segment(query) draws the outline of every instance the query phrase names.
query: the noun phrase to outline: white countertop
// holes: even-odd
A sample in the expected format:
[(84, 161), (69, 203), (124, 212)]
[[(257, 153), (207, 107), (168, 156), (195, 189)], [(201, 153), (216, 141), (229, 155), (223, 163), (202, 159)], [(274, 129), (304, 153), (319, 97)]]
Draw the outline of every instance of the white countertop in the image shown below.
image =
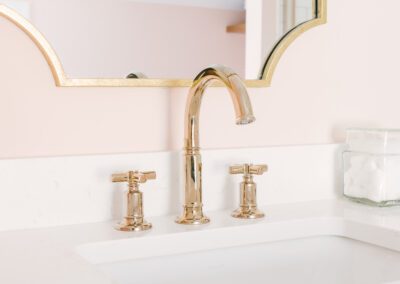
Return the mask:
[[(92, 262), (100, 261), (103, 257), (113, 261), (123, 260), (123, 249), (125, 245), (140, 245), (141, 249), (137, 251), (138, 257), (148, 257), (156, 255), (207, 249), (223, 246), (243, 245), (250, 242), (274, 241), (292, 238), (298, 238), (317, 235), (339, 235), (382, 246), (395, 250), (400, 251), (400, 208), (375, 208), (357, 204), (344, 200), (325, 200), (319, 201), (269, 206), (263, 209), (267, 215), (266, 219), (249, 221), (231, 218), (228, 211), (208, 212), (212, 223), (202, 226), (184, 226), (173, 223), (175, 216), (147, 218), (153, 223), (153, 229), (145, 232), (135, 233), (120, 232), (113, 229), (113, 222), (94, 223), (39, 229), (0, 232), (0, 283), (30, 283), (53, 284), (72, 283), (76, 284), (103, 283), (114, 283), (92, 265), (81, 257), (77, 251), (84, 255), (95, 248), (92, 244), (103, 245), (102, 251)], [(235, 237), (219, 242), (218, 235), (227, 230)], [(120, 243), (119, 252), (107, 252), (108, 243)], [(187, 242), (197, 235), (204, 242)], [(153, 244), (162, 243), (159, 248), (153, 246), (149, 240), (153, 240)], [(90, 258), (90, 252), (86, 258)]]

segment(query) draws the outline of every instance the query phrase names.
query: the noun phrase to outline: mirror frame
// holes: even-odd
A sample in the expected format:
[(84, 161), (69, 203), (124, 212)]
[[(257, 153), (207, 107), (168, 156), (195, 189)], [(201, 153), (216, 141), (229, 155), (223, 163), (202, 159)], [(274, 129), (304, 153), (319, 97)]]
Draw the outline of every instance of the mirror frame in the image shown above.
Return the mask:
[[(92, 79), (78, 78), (68, 78), (56, 53), (40, 31), (35, 28), (33, 24), (13, 10), (4, 5), (0, 4), (0, 16), (4, 17), (13, 23), (28, 35), (40, 50), (47, 62), (51, 70), (56, 86), (61, 87), (190, 87), (194, 81), (187, 79), (135, 79), (113, 78), (96, 78)], [(327, 23), (327, 0), (316, 0), (316, 18), (305, 22), (295, 27), (283, 36), (277, 43), (267, 57), (262, 70), (262, 79), (258, 80), (245, 80), (247, 87), (255, 88), (268, 87), (271, 85), (273, 74), (280, 59), (286, 50), (293, 41), (303, 33), (314, 27)]]

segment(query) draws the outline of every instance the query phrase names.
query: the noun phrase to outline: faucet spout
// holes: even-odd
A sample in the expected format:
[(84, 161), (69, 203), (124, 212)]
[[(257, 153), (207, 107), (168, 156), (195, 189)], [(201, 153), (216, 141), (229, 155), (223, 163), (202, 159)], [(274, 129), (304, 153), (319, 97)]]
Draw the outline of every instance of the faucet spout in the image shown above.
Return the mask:
[(209, 222), (209, 218), (204, 216), (202, 208), (202, 166), (199, 142), (199, 123), (200, 109), (203, 96), (206, 89), (211, 83), (218, 81), (224, 85), (228, 90), (231, 96), (235, 111), (237, 124), (247, 124), (255, 121), (250, 100), (245, 86), (241, 78), (235, 72), (228, 68), (223, 66), (214, 66), (204, 70), (195, 78), (187, 99), (185, 115), (184, 142), (184, 169), (185, 185), (184, 210), (183, 215), (176, 220), (177, 223), (184, 224), (203, 224)]
[(236, 116), (236, 124), (247, 124), (255, 121), (250, 100), (245, 86), (241, 78), (232, 70), (224, 66), (216, 66), (214, 67), (210, 67), (202, 71), (197, 75), (191, 88), (187, 100), (185, 115), (185, 148), (194, 148), (199, 147), (199, 122), (201, 102), (205, 91), (208, 86), (215, 81), (220, 81), (228, 90), (231, 96)]

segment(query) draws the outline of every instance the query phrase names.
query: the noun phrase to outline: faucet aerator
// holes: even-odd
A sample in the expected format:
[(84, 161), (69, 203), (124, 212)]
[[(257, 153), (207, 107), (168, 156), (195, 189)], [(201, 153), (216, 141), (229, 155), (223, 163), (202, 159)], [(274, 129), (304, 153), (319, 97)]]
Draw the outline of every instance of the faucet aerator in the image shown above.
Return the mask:
[(248, 117), (239, 118), (237, 119), (236, 124), (239, 125), (243, 125), (250, 124), (254, 122), (255, 122), (256, 118), (253, 116), (246, 116)]

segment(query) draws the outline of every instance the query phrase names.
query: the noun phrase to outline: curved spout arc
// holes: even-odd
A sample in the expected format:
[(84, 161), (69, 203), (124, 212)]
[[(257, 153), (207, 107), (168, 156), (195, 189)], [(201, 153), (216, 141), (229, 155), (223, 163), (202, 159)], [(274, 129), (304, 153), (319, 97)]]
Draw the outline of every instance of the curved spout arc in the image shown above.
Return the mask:
[(231, 96), (236, 116), (236, 124), (245, 124), (253, 122), (255, 119), (253, 115), (252, 107), (250, 101), (245, 85), (241, 78), (232, 70), (224, 66), (215, 66), (205, 69), (197, 75), (190, 90), (185, 113), (185, 136), (184, 147), (188, 150), (199, 149), (199, 123), (200, 109), (203, 96), (206, 89), (213, 81), (220, 81), (225, 85)]

